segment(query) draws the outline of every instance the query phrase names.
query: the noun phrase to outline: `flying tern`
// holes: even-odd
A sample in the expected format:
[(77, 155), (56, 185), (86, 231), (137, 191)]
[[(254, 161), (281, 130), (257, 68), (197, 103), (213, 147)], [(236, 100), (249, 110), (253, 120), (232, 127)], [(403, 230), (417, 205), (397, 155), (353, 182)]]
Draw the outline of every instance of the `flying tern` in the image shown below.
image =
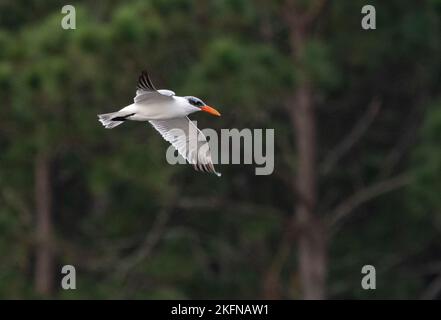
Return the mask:
[(112, 129), (128, 120), (139, 121), (148, 121), (161, 135), (168, 142), (198, 171), (210, 172), (220, 176), (220, 174), (215, 170), (206, 138), (193, 122), (188, 117), (188, 115), (199, 111), (203, 111), (215, 116), (220, 116), (220, 113), (215, 109), (205, 104), (201, 99), (191, 96), (176, 96), (173, 91), (164, 89), (157, 90), (153, 84), (147, 72), (143, 71), (139, 77), (137, 87), (136, 95), (133, 103), (116, 112), (103, 114), (98, 115), (99, 120), (105, 128)]

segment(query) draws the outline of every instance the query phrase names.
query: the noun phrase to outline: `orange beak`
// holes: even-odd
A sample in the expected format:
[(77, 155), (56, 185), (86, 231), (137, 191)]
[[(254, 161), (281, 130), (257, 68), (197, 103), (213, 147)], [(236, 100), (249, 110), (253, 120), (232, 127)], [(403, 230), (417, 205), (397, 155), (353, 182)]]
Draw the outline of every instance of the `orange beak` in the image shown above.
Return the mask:
[(206, 106), (201, 107), (200, 109), (205, 112), (206, 112), (215, 116), (221, 116), (221, 114), (215, 109), (211, 107), (206, 105)]

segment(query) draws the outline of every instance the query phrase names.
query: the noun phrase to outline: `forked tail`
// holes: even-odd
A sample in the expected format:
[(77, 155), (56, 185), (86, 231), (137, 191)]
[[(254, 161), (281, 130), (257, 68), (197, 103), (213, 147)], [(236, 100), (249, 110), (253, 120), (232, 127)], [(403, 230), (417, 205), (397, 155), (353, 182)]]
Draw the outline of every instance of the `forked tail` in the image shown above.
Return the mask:
[(98, 115), (99, 120), (105, 128), (110, 129), (111, 129), (123, 123), (129, 115), (125, 114), (123, 114), (120, 112), (115, 112), (111, 113), (103, 114)]

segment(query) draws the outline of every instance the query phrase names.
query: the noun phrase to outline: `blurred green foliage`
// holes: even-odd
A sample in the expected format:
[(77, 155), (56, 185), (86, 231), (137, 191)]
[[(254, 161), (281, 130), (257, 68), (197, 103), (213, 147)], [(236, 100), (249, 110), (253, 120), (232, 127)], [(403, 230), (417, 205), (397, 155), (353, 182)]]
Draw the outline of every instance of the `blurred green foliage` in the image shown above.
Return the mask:
[[(341, 141), (364, 113), (373, 96), (381, 96), (382, 108), (366, 134), (329, 174), (320, 176), (319, 215), (327, 215), (336, 204), (364, 186), (404, 171), (412, 176), (412, 185), (380, 197), (359, 207), (330, 241), (329, 297), (335, 298), (417, 298), (438, 274), (426, 268), (428, 264), (439, 262), (441, 227), (441, 108), (439, 92), (441, 63), (441, 1), (372, 1), (377, 9), (377, 31), (363, 31), (360, 26), (362, 1), (338, 1), (326, 6), (301, 58), (302, 70), (295, 67), (289, 51), (287, 29), (282, 19), (283, 1), (154, 0), (148, 1), (75, 1), (77, 30), (63, 30), (60, 25), (62, 16), (59, 1), (3, 1), (0, 5), (0, 260), (0, 298), (36, 298), (33, 280), (35, 208), (34, 174), (35, 156), (42, 151), (50, 155), (57, 267), (67, 263), (77, 267), (77, 291), (55, 290), (57, 298), (258, 298), (263, 296), (264, 280), (282, 238), (285, 224), (293, 212), (294, 190), (289, 182), (295, 171), (296, 157), (291, 125), (284, 106), (285, 98), (304, 80), (312, 81), (317, 102), (319, 161)], [(113, 111), (131, 102), (139, 71), (147, 67), (158, 87), (173, 89), (179, 95), (196, 95), (218, 108), (224, 117), (215, 120), (199, 115), (193, 116), (202, 128), (276, 128), (276, 169), (272, 176), (255, 176), (252, 166), (221, 165), (222, 179), (193, 172), (190, 166), (169, 166), (165, 160), (166, 143), (147, 124), (127, 123), (114, 130), (103, 130), (95, 115)], [(281, 273), (283, 298), (299, 297), (295, 250), (291, 250)], [(376, 293), (360, 290), (361, 267), (369, 263), (379, 268)], [(136, 259), (161, 214), (166, 216), (160, 239), (146, 256)]]

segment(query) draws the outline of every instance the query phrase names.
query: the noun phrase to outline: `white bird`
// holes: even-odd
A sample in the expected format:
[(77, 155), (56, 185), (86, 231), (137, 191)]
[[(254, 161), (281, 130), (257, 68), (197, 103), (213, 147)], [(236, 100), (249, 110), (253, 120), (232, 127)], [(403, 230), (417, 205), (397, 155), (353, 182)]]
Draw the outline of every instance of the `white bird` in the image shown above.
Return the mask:
[(98, 115), (99, 120), (105, 128), (111, 129), (121, 124), (126, 120), (143, 121), (148, 121), (161, 135), (165, 140), (172, 144), (179, 154), (183, 157), (199, 171), (210, 172), (220, 176), (214, 167), (208, 143), (205, 136), (187, 116), (192, 113), (199, 111), (203, 111), (216, 116), (220, 116), (220, 113), (215, 109), (205, 104), (201, 99), (191, 96), (180, 97), (170, 90), (157, 90), (152, 83), (147, 72), (143, 71), (139, 77), (136, 94), (134, 98), (134, 103), (127, 106), (116, 112)]

